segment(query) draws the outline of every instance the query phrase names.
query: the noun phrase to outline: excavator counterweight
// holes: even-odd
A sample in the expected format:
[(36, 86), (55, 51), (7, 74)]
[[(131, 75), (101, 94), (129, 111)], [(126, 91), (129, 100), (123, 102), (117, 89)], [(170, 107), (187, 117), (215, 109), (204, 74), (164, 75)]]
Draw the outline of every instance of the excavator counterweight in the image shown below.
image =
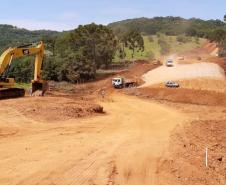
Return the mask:
[(21, 88), (1, 88), (0, 91), (0, 100), (3, 99), (16, 98), (25, 96), (25, 90)]

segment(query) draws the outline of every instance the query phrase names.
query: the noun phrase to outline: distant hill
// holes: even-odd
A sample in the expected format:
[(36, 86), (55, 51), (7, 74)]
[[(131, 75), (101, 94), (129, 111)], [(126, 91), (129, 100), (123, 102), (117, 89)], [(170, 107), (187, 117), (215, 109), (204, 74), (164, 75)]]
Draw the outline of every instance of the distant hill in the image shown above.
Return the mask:
[[(226, 24), (219, 20), (209, 20), (207, 21), (199, 19), (194, 18), (190, 19), (186, 19), (179, 17), (175, 17), (170, 16), (166, 17), (142, 18), (131, 19), (115, 22), (108, 25), (114, 32), (118, 37), (130, 29), (137, 29), (141, 31), (145, 35), (153, 35), (159, 32), (174, 36), (176, 35), (185, 34), (191, 36), (205, 37), (211, 31), (215, 29), (222, 28), (226, 28)], [(46, 44), (50, 38), (58, 35), (63, 37), (67, 32), (61, 32), (46, 30), (42, 30), (32, 31), (25, 29), (20, 28), (10, 25), (0, 24), (0, 54), (5, 49), (11, 46), (18, 46), (22, 44), (30, 43), (39, 41), (47, 39)]]
[(219, 20), (207, 20), (207, 21), (199, 19), (194, 18), (190, 19), (186, 19), (179, 17), (174, 17), (168, 16), (170, 17), (166, 17), (142, 18), (130, 19), (112, 23), (108, 25), (109, 27), (113, 29), (114, 32), (118, 35), (125, 33), (127, 30), (132, 29), (136, 29), (140, 30), (143, 34), (152, 35), (158, 33), (156, 32), (161, 32), (166, 34), (169, 35), (174, 35), (185, 34), (193, 36), (198, 36), (202, 37), (209, 32), (214, 29), (225, 27), (226, 29), (226, 24), (223, 22)]
[(58, 34), (58, 32), (56, 31), (43, 30), (31, 31), (24, 29), (18, 28), (14, 26), (8, 25), (0, 25), (0, 50), (1, 52), (5, 49), (10, 46), (17, 46), (23, 44), (29, 43), (36, 42), (48, 37), (48, 38)]

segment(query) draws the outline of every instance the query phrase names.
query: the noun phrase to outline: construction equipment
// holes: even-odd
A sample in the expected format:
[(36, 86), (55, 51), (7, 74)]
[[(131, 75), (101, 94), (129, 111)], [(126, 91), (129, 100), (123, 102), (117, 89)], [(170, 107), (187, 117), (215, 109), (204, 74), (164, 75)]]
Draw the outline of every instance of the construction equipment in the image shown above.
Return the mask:
[(14, 78), (7, 78), (8, 73), (13, 59), (14, 59), (26, 56), (35, 55), (35, 63), (34, 78), (31, 83), (32, 83), (32, 87), (31, 91), (32, 95), (35, 91), (39, 90), (41, 91), (41, 95), (45, 95), (44, 94), (47, 89), (47, 82), (43, 80), (42, 81), (41, 70), (44, 54), (44, 44), (45, 43), (41, 42), (40, 43), (24, 45), (18, 47), (12, 48), (8, 48), (0, 57), (0, 99), (12, 98), (21, 97), (25, 95), (25, 90), (21, 88), (15, 88), (15, 82)]
[(118, 89), (125, 88), (129, 88), (136, 87), (138, 83), (134, 80), (128, 79), (126, 79), (122, 77), (116, 77), (118, 78), (113, 78), (112, 81), (112, 85), (113, 87)]

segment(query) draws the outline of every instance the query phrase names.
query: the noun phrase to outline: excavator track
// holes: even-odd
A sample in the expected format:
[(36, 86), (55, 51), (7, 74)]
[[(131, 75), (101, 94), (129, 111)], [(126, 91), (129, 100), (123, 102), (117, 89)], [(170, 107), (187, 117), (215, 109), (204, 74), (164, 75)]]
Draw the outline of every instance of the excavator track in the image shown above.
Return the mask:
[(0, 88), (0, 100), (2, 99), (17, 98), (25, 96), (25, 90), (21, 88)]

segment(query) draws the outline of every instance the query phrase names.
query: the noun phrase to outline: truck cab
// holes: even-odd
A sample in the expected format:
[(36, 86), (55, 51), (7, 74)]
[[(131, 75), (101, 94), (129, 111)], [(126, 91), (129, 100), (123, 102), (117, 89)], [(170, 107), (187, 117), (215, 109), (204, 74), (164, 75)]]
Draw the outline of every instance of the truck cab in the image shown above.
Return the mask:
[(123, 88), (124, 80), (122, 77), (116, 77), (118, 78), (113, 78), (112, 80), (112, 84), (114, 88)]
[(127, 79), (122, 77), (115, 77), (117, 78), (113, 78), (112, 81), (112, 86), (117, 89), (125, 88), (129, 88), (136, 87), (138, 85), (137, 81), (131, 79)]

